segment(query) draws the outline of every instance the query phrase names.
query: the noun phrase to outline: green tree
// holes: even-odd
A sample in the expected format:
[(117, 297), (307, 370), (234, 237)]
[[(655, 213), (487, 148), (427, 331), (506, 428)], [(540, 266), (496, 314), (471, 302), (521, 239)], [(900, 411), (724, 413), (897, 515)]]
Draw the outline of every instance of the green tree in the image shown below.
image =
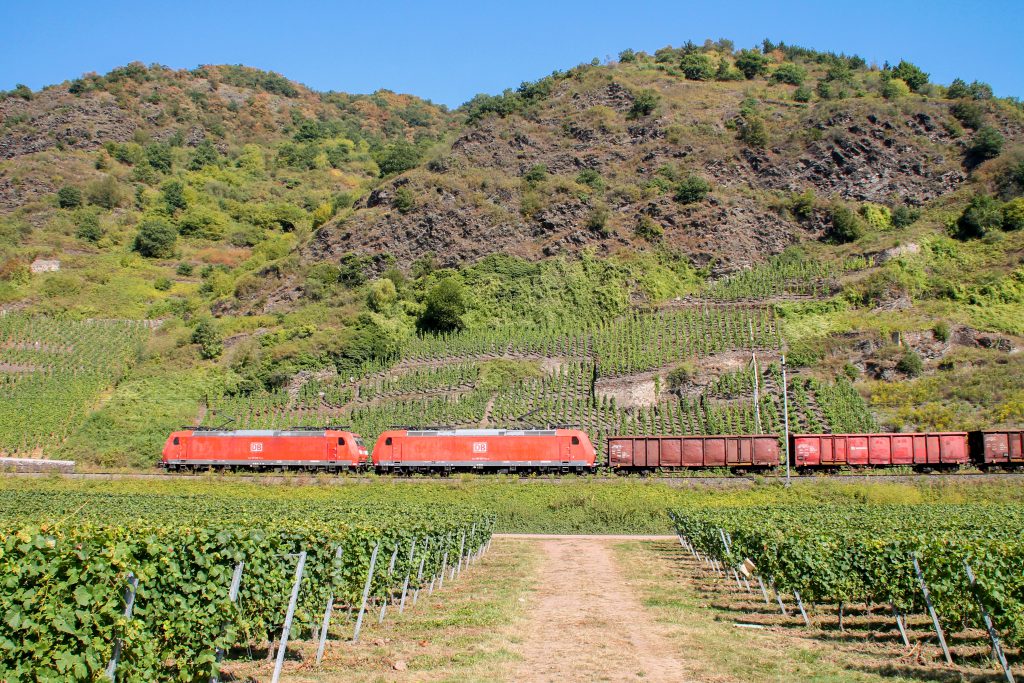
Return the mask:
[(715, 73), (711, 60), (707, 55), (698, 53), (686, 54), (681, 60), (680, 67), (687, 79), (698, 81), (706, 81), (710, 80), (714, 77)]
[(339, 272), (338, 279), (345, 287), (352, 288), (362, 285), (366, 280), (365, 269), (367, 265), (367, 258), (351, 252), (343, 255), (339, 261)]
[(149, 258), (167, 258), (173, 255), (177, 237), (177, 230), (166, 220), (159, 218), (153, 218), (142, 223), (135, 238), (133, 248), (142, 255)]
[(970, 97), (970, 91), (965, 81), (961, 79), (957, 78), (949, 86), (946, 91), (946, 97), (950, 99), (955, 99)]
[(192, 332), (191, 339), (191, 343), (199, 345), (200, 356), (204, 359), (212, 360), (218, 358), (223, 351), (223, 343), (218, 332), (212, 321), (207, 318), (201, 318)]
[(119, 185), (115, 177), (107, 175), (104, 179), (89, 184), (86, 189), (85, 195), (87, 201), (91, 204), (107, 209), (112, 209), (116, 207), (121, 203), (123, 196)]
[(706, 180), (699, 176), (692, 174), (684, 179), (676, 186), (674, 196), (676, 200), (683, 204), (687, 204), (699, 202), (705, 199), (710, 190), (710, 185)]
[(757, 77), (766, 73), (768, 69), (769, 60), (766, 56), (755, 50), (744, 49), (739, 52), (735, 61), (735, 65), (744, 75), (749, 80)]
[(891, 218), (893, 226), (897, 229), (907, 227), (917, 221), (921, 213), (920, 209), (901, 204), (893, 210)]
[(627, 117), (634, 119), (649, 115), (654, 111), (660, 101), (660, 96), (652, 90), (648, 89), (644, 89), (636, 94), (631, 108)]
[(367, 302), (369, 307), (374, 311), (379, 313), (387, 311), (397, 300), (397, 290), (394, 282), (391, 279), (385, 278), (372, 282), (367, 295)]
[(420, 162), (421, 156), (420, 150), (403, 139), (378, 150), (374, 156), (379, 168), (381, 177), (393, 174), (401, 173), (414, 167)]
[(161, 199), (171, 214), (173, 214), (188, 207), (187, 201), (184, 195), (184, 186), (182, 182), (178, 180), (170, 180), (162, 186), (161, 193)]
[(630, 63), (636, 61), (636, 54), (634, 50), (627, 48), (619, 53), (618, 57), (620, 62), (625, 63)]
[(157, 143), (153, 143), (144, 148), (145, 156), (150, 166), (156, 170), (163, 173), (168, 173), (172, 170), (173, 160), (172, 151), (169, 145)]
[(99, 217), (96, 209), (83, 209), (75, 213), (75, 220), (77, 227), (76, 232), (76, 236), (81, 239), (94, 243), (99, 241), (103, 237), (104, 232), (100, 224)]
[(1004, 143), (1004, 137), (998, 130), (991, 126), (985, 126), (980, 127), (974, 137), (969, 152), (971, 155), (982, 160), (991, 159), (997, 157), (1001, 153)]
[(881, 91), (882, 96), (887, 99), (898, 99), (909, 95), (911, 90), (907, 83), (898, 78), (886, 79), (882, 84)]
[(802, 85), (793, 92), (793, 101), (805, 103), (810, 101), (812, 97), (812, 90), (805, 85)]
[(76, 208), (81, 206), (83, 201), (82, 191), (78, 188), (73, 186), (64, 186), (57, 192), (57, 200), (59, 208)]
[(1024, 229), (1024, 197), (1018, 197), (1006, 203), (1003, 207), (1003, 223), (1002, 227), (1006, 230), (1016, 231)]
[(715, 80), (720, 81), (739, 81), (744, 79), (744, 74), (737, 69), (732, 67), (727, 59), (722, 57), (719, 62), (715, 75)]
[(951, 114), (965, 126), (977, 130), (983, 125), (984, 117), (984, 113), (982, 107), (978, 104), (972, 101), (965, 100), (954, 103), (950, 108)]
[(915, 65), (905, 60), (901, 60), (897, 66), (891, 70), (891, 75), (905, 82), (913, 91), (917, 92), (928, 83), (929, 75)]
[(785, 62), (778, 67), (771, 75), (771, 81), (775, 83), (783, 83), (800, 86), (805, 82), (807, 75), (806, 69), (801, 66), (791, 62)]
[(957, 221), (955, 234), (958, 238), (963, 240), (982, 237), (1001, 226), (1003, 222), (1003, 214), (998, 202), (993, 197), (983, 194), (976, 194), (970, 201)]
[(456, 279), (451, 277), (443, 280), (431, 289), (426, 298), (424, 310), (417, 322), (418, 328), (422, 331), (438, 333), (458, 331), (465, 327), (461, 317), (466, 311), (466, 307), (462, 284)]
[(863, 236), (865, 232), (864, 225), (855, 212), (842, 204), (838, 204), (833, 207), (831, 215), (831, 227), (829, 231), (830, 236), (836, 243), (845, 243), (854, 241)]
[(201, 170), (207, 166), (218, 165), (221, 157), (220, 153), (210, 140), (203, 139), (196, 147), (189, 165), (189, 170)]

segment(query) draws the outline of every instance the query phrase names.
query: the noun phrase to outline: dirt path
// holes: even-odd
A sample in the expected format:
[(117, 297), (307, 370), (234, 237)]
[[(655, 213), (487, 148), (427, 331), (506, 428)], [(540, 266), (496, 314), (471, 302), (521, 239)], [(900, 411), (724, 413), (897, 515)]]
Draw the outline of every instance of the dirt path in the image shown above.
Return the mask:
[(673, 653), (674, 648), (666, 638), (665, 629), (648, 614), (617, 565), (612, 549), (613, 538), (562, 537), (537, 540), (543, 552), (535, 590), (528, 608), (529, 615), (523, 627), (522, 660), (508, 680), (530, 683), (580, 681), (625, 681), (676, 682), (693, 680)]

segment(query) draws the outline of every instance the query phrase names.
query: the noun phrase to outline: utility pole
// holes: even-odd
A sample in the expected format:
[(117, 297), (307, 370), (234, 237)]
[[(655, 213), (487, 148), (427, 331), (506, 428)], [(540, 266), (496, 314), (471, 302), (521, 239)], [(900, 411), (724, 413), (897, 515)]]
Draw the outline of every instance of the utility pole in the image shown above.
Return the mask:
[(761, 414), (759, 402), (759, 374), (756, 353), (752, 353), (752, 361), (754, 377), (754, 400), (756, 427), (756, 431), (758, 434), (762, 433), (762, 429)]
[(784, 449), (786, 465), (786, 479), (785, 486), (789, 487), (791, 483), (790, 478), (790, 459), (789, 438), (788, 415), (788, 391), (785, 356), (781, 355), (782, 385), (784, 416)]

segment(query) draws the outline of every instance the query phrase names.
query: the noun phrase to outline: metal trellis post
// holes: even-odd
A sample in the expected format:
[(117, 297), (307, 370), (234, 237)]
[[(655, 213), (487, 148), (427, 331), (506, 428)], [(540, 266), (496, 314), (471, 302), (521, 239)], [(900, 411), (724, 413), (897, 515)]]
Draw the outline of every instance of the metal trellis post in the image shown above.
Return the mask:
[(292, 622), (297, 604), (298, 596), (301, 585), (301, 581), (307, 556), (306, 552), (302, 550), (298, 555), (294, 584), (288, 606), (277, 654), (274, 672), (272, 678), (272, 683), (278, 683), (283, 666), (286, 649)]
[(381, 542), (377, 541), (371, 554), (370, 565), (362, 596), (361, 604), (354, 630), (353, 643), (358, 642), (367, 601), (370, 593), (377, 558)]
[[(333, 589), (328, 598), (322, 623), (320, 637), (316, 657), (316, 665), (320, 664), (324, 653), (331, 619), (333, 611), (334, 599)], [(340, 545), (336, 550), (335, 559), (340, 560), (344, 551)]]
[[(239, 561), (234, 570), (231, 583), (229, 589), (229, 600), (234, 605), (237, 601), (238, 595), (240, 588), (240, 584), (244, 567), (244, 561)], [(216, 664), (215, 671), (210, 679), (210, 683), (219, 683), (219, 666), (222, 661), (224, 656), (224, 649), (219, 647), (215, 651), (215, 660)]]
[(1015, 683), (1014, 677), (1002, 649), (998, 636), (988, 612), (981, 601), (978, 597), (975, 576), (969, 564), (964, 560), (964, 566), (966, 570), (973, 594), (982, 614), (983, 620), (991, 640), (994, 655), (1003, 670), (1006, 679), (1008, 683)]
[(919, 564), (917, 554), (912, 554), (913, 564), (922, 592), (926, 605), (933, 622), (943, 654), (948, 664), (952, 665), (953, 663), (937, 614), (932, 604), (927, 586)]
[[(133, 573), (129, 573), (127, 577), (127, 587), (125, 593), (125, 609), (123, 615), (126, 620), (130, 620), (131, 618), (139, 580)], [(123, 638), (116, 638), (111, 659), (105, 671), (112, 682), (116, 680), (116, 670), (123, 646)]]

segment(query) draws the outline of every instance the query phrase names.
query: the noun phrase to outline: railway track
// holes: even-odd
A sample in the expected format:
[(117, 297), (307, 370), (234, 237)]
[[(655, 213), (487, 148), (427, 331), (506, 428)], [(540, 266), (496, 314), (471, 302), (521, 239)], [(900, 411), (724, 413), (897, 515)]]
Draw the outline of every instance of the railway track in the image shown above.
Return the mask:
[[(43, 472), (3, 472), (0, 476), (26, 478), (59, 478), (86, 480), (177, 480), (302, 485), (344, 485), (386, 483), (402, 484), (441, 483), (456, 485), (469, 481), (504, 481), (508, 482), (560, 484), (584, 480), (595, 483), (613, 483), (625, 481), (665, 484), (671, 486), (750, 486), (756, 481), (783, 483), (787, 478), (783, 475), (687, 476), (683, 475), (627, 476), (608, 474), (584, 475), (557, 475), (518, 477), (505, 475), (393, 476), (292, 473), (234, 473), (220, 472), (198, 473), (132, 472), (83, 472), (65, 473)], [(886, 482), (951, 481), (956, 480), (982, 482), (1013, 481), (1024, 483), (1024, 472), (949, 472), (926, 474), (870, 474), (850, 473), (802, 475), (793, 474), (790, 481), (800, 484), (840, 480), (851, 482)]]

